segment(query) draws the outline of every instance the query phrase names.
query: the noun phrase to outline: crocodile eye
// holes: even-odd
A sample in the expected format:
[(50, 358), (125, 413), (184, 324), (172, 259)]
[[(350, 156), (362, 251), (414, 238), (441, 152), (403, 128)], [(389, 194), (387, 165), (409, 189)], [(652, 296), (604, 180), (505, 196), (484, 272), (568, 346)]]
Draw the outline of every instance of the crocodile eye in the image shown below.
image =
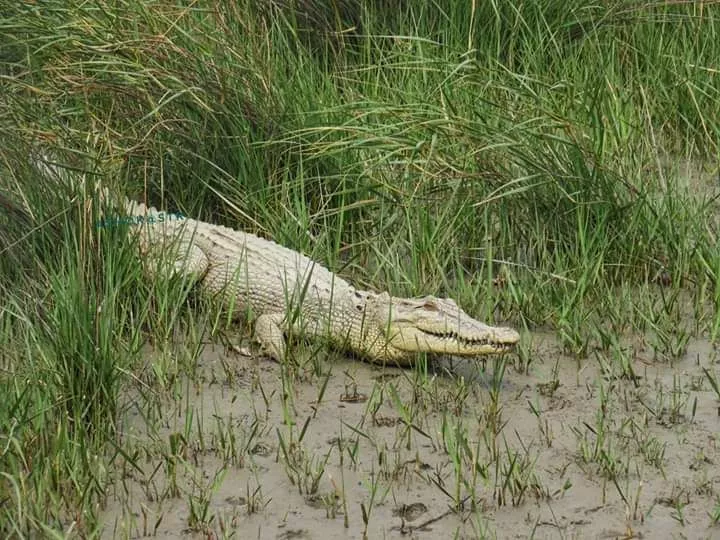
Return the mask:
[(424, 303), (422, 307), (424, 310), (431, 311), (435, 311), (435, 312), (439, 311), (439, 309), (436, 303), (434, 302), (429, 301)]

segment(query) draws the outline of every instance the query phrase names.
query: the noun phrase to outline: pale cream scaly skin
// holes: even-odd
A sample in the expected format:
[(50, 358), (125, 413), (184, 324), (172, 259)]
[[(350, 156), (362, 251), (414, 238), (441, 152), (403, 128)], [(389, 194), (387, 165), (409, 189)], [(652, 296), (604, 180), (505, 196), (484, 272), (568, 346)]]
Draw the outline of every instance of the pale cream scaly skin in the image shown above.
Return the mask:
[[(97, 187), (100, 199), (113, 204), (124, 216), (137, 218), (129, 230), (137, 234), (141, 260), (149, 278), (177, 276), (195, 281), (203, 292), (218, 300), (235, 315), (254, 318), (254, 333), (265, 354), (279, 361), (285, 356), (287, 334), (327, 340), (338, 348), (351, 351), (375, 363), (409, 366), (418, 352), (467, 356), (503, 353), (512, 349), (519, 340), (519, 334), (513, 329), (486, 325), (470, 317), (453, 300), (428, 296), (416, 298), (396, 298), (388, 294), (359, 290), (326, 268), (297, 252), (251, 234), (191, 219), (182, 219), (124, 198), (119, 201), (105, 188)], [(74, 190), (85, 184), (85, 180), (70, 176), (44, 158), (34, 162), (45, 176), (64, 180)]]
[[(234, 314), (255, 320), (255, 337), (267, 355), (278, 360), (284, 359), (287, 334), (319, 339), (325, 338), (337, 347), (351, 351), (375, 363), (389, 363), (404, 366), (410, 365), (418, 352), (467, 356), (502, 353), (511, 350), (519, 340), (519, 335), (514, 329), (489, 326), (470, 317), (453, 300), (427, 296), (416, 298), (396, 298), (388, 294), (359, 290), (326, 268), (297, 252), (251, 234), (191, 219), (180, 219), (124, 198), (118, 201), (106, 188), (96, 185), (101, 200), (111, 203), (123, 213), (123, 218), (137, 217), (130, 230), (137, 234), (141, 261), (150, 279), (176, 276), (197, 282), (202, 291), (218, 300)], [(77, 177), (52, 163), (47, 155), (34, 161), (41, 173), (48, 178), (62, 181), (75, 191), (86, 184), (84, 177)]]
[(399, 298), (357, 289), (331, 271), (300, 253), (254, 235), (191, 219), (157, 219), (161, 214), (154, 208), (125, 199), (123, 211), (129, 216), (142, 216), (141, 223), (130, 228), (137, 231), (141, 255), (151, 275), (165, 274), (191, 278), (196, 281), (204, 292), (219, 300), (236, 315), (254, 318), (255, 338), (268, 356), (280, 361), (285, 355), (286, 335), (290, 334), (312, 338), (326, 338), (335, 346), (355, 353), (373, 362), (404, 366), (410, 365), (418, 352), (466, 356), (502, 353), (511, 350), (520, 338), (514, 329), (489, 326), (470, 317), (451, 299), (433, 297)]

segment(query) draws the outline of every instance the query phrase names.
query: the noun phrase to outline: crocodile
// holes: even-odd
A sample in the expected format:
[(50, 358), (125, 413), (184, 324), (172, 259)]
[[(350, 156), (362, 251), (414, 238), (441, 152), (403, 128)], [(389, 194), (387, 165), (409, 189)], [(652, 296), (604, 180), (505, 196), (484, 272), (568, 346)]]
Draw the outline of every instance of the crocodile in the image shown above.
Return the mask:
[(253, 234), (175, 214), (168, 214), (125, 197), (114, 197), (107, 188), (97, 185), (98, 199), (106, 208), (112, 205), (124, 218), (110, 223), (129, 223), (129, 231), (137, 237), (140, 257), (149, 279), (178, 277), (191, 280), (233, 316), (247, 317), (254, 322), (254, 337), (264, 355), (279, 361), (284, 360), (288, 337), (295, 336), (310, 339), (326, 339), (332, 345), (374, 363), (409, 367), (421, 352), (439, 355), (475, 356), (504, 353), (513, 350), (519, 339), (519, 333), (511, 328), (490, 326), (471, 317), (450, 298), (427, 296), (405, 298), (392, 296), (387, 292), (374, 292), (357, 288), (327, 268), (303, 254)]

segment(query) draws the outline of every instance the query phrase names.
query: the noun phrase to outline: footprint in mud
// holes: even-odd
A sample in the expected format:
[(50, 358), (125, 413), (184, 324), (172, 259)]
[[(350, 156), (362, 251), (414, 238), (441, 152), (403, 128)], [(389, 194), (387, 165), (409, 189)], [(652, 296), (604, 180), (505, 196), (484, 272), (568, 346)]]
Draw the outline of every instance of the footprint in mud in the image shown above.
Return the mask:
[(407, 505), (401, 505), (397, 507), (392, 511), (393, 515), (397, 517), (401, 517), (407, 521), (413, 521), (428, 511), (427, 506), (422, 503), (418, 502)]
[(322, 495), (316, 493), (305, 497), (305, 504), (312, 508), (319, 509), (323, 509), (327, 510), (332, 507), (339, 505), (340, 500), (340, 496), (336, 494), (328, 494)]
[(276, 538), (280, 540), (308, 539), (311, 538), (307, 530), (299, 529), (293, 530), (287, 530), (277, 535)]

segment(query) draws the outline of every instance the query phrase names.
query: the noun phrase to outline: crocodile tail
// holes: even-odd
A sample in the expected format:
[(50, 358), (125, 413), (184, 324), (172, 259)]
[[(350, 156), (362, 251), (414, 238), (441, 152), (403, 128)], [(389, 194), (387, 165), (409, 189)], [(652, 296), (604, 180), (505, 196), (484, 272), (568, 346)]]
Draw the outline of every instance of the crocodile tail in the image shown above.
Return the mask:
[(101, 181), (96, 179), (88, 183), (87, 175), (79, 170), (73, 170), (58, 163), (52, 155), (41, 151), (31, 159), (33, 164), (43, 177), (51, 181), (63, 183), (74, 196), (71, 200), (75, 200), (75, 197), (86, 197), (95, 193), (101, 210), (107, 206), (114, 207), (128, 215), (142, 215), (156, 211), (152, 208), (147, 208), (144, 204), (134, 202), (125, 197), (118, 197), (108, 187), (103, 185)]
[(72, 200), (76, 197), (87, 197), (89, 189), (90, 195), (94, 192), (97, 197), (101, 211), (107, 207), (113, 207), (128, 217), (133, 216), (147, 216), (161, 214), (156, 208), (114, 193), (98, 179), (89, 182), (86, 174), (79, 170), (73, 170), (58, 163), (51, 154), (40, 151), (32, 160), (34, 165), (44, 177), (51, 181), (62, 182), (75, 195)]

